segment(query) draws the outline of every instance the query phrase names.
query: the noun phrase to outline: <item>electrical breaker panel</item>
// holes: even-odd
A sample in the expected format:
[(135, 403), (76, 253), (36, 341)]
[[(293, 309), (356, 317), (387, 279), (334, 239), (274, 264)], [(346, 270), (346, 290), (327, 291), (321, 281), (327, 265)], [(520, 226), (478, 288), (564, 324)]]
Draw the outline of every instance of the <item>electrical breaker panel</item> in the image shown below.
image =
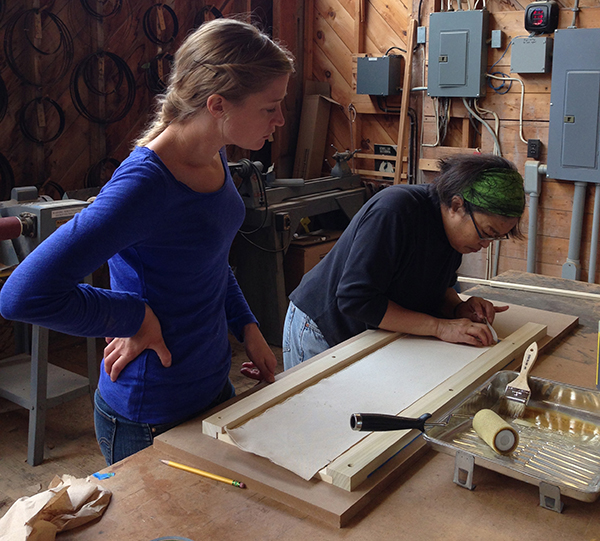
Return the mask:
[(599, 162), (600, 124), (599, 120), (600, 102), (600, 29), (595, 28), (587, 29), (562, 29), (555, 31), (549, 127), (547, 176), (556, 179), (600, 183)]
[(485, 10), (468, 10), (464, 11), (449, 11), (430, 14), (428, 69), (428, 95), (434, 97), (467, 97), (478, 98), (486, 95), (487, 39), (489, 24), (489, 12)]

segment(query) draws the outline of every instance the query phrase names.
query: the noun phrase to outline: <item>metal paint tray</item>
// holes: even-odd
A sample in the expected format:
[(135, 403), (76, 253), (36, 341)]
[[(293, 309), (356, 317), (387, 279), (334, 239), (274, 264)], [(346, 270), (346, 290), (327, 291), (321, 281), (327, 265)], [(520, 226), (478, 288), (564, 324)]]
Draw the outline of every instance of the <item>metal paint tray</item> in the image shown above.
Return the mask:
[[(558, 487), (561, 494), (583, 501), (595, 501), (600, 494), (600, 392), (530, 376), (528, 380), (531, 391), (531, 396), (523, 417), (515, 420), (502, 413), (502, 399), (507, 384), (516, 378), (517, 372), (501, 371), (489, 379), (450, 412), (447, 426), (429, 428), (423, 437), (437, 450), (454, 456), (473, 455), (475, 464), (540, 487), (540, 495), (543, 486)], [(472, 429), (472, 416), (482, 408), (492, 409), (513, 425), (519, 433), (519, 447), (509, 456), (497, 455)]]

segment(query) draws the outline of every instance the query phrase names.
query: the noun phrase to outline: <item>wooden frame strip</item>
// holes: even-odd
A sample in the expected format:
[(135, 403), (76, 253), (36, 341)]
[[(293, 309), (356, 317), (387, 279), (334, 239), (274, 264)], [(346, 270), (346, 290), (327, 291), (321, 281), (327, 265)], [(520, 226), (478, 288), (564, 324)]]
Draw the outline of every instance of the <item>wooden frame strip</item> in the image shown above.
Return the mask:
[(470, 283), (492, 287), (528, 291), (539, 293), (544, 293), (553, 295), (587, 299), (592, 300), (600, 301), (600, 295), (593, 293), (553, 288), (506, 282), (465, 277), (459, 276), (456, 281), (463, 283)]

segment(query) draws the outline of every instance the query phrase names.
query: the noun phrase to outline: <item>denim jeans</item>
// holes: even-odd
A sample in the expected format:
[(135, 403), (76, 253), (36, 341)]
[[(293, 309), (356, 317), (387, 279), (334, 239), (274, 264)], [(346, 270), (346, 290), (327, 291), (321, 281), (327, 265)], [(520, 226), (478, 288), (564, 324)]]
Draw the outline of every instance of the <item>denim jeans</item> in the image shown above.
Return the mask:
[(316, 324), (312, 319), (290, 302), (288, 308), (284, 325), (282, 350), (283, 354), (284, 370), (287, 370), (321, 353), (330, 347)]
[(107, 465), (111, 465), (143, 449), (152, 445), (154, 437), (202, 413), (235, 396), (235, 389), (228, 379), (226, 384), (220, 394), (207, 408), (176, 422), (161, 424), (152, 424), (135, 422), (128, 419), (119, 414), (106, 403), (97, 389), (94, 399), (94, 419), (96, 436), (102, 453), (106, 461)]

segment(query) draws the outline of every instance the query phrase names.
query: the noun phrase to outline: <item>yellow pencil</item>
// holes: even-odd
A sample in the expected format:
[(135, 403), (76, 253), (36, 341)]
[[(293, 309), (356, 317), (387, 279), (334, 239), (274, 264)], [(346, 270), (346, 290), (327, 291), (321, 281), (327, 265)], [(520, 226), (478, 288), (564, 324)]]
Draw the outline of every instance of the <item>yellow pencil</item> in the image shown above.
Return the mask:
[(189, 472), (208, 478), (219, 481), (241, 488), (246, 488), (246, 486), (243, 482), (237, 481), (218, 475), (214, 474), (198, 469), (191, 467), (175, 462), (161, 459), (161, 462), (167, 465)]

